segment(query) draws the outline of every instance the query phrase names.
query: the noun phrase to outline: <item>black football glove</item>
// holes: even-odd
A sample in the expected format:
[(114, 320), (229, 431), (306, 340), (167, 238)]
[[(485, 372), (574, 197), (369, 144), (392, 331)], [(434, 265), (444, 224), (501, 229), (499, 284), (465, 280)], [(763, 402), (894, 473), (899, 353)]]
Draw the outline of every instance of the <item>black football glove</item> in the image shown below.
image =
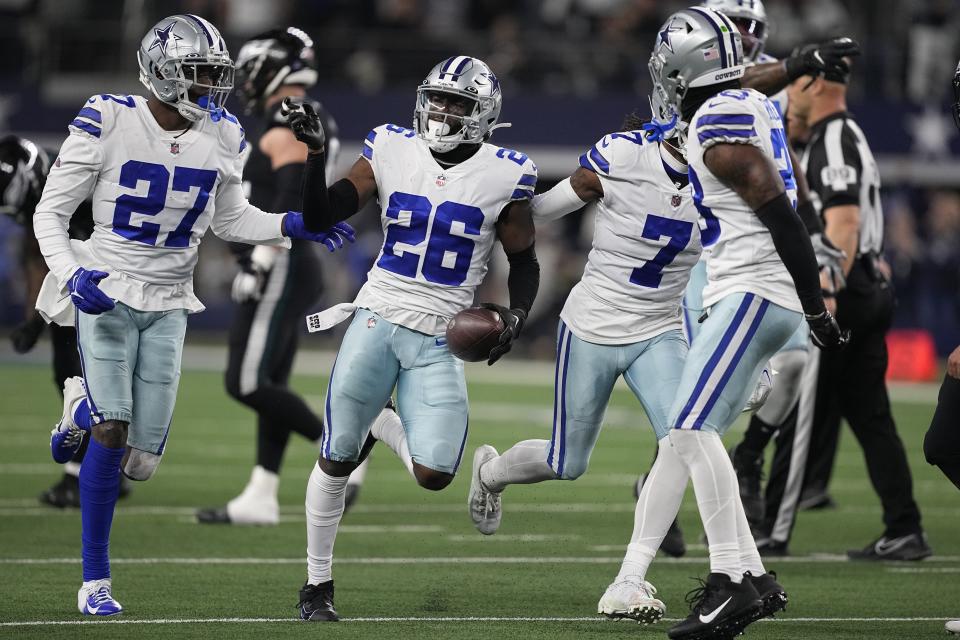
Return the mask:
[(45, 327), (46, 323), (37, 312), (30, 319), (23, 322), (12, 330), (10, 337), (13, 347), (16, 352), (21, 354), (29, 352), (36, 344)]
[(822, 43), (809, 44), (799, 48), (785, 61), (787, 74), (791, 82), (804, 75), (818, 76), (823, 75), (827, 80), (844, 81), (849, 73), (850, 67), (843, 57), (853, 57), (861, 53), (858, 43), (849, 37), (832, 38)]
[(288, 96), (283, 100), (280, 110), (280, 115), (286, 118), (291, 129), (297, 139), (307, 145), (308, 149), (313, 152), (322, 152), (325, 147), (325, 133), (319, 116), (310, 103), (295, 100)]
[(837, 350), (846, 345), (850, 338), (850, 331), (840, 329), (836, 320), (829, 311), (825, 311), (816, 315), (804, 315), (805, 319), (809, 326), (811, 333), (811, 338), (815, 345), (822, 350), (829, 351)]
[(489, 352), (487, 364), (492, 365), (504, 355), (511, 350), (513, 341), (518, 338), (526, 318), (526, 313), (521, 309), (509, 309), (503, 306), (492, 303), (482, 303), (481, 307), (495, 311), (500, 317), (504, 324), (505, 328), (501, 334), (499, 340), (499, 344)]

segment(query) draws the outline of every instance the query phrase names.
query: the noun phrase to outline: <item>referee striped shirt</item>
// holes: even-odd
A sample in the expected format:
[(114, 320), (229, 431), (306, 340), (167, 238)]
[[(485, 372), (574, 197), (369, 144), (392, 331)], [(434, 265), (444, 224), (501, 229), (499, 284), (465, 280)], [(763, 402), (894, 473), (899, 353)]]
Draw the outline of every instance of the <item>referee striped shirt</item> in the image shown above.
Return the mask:
[(810, 187), (811, 198), (822, 216), (825, 211), (833, 206), (858, 205), (860, 210), (859, 254), (880, 253), (883, 245), (884, 222), (880, 197), (880, 177), (877, 164), (862, 130), (847, 112), (841, 110), (811, 125), (811, 136), (801, 158), (801, 165)]

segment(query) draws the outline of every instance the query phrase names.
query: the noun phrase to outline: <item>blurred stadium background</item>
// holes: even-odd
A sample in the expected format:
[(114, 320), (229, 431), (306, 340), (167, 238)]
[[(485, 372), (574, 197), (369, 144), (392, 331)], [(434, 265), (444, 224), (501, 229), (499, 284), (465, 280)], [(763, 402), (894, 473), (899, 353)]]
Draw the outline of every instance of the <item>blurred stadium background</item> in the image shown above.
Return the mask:
[[(604, 133), (618, 128), (624, 115), (636, 109), (645, 116), (649, 78), (646, 65), (655, 31), (667, 15), (688, 3), (661, 0), (190, 0), (0, 0), (0, 131), (28, 136), (55, 151), (66, 135), (66, 125), (91, 92), (141, 93), (134, 53), (145, 30), (162, 16), (183, 12), (201, 14), (220, 26), (234, 54), (245, 38), (277, 25), (297, 25), (314, 37), (321, 79), (311, 93), (326, 105), (339, 123), (344, 144), (339, 166), (351, 164), (367, 131), (387, 121), (407, 126), (412, 116), (415, 88), (431, 65), (459, 51), (484, 58), (501, 78), (504, 94), (503, 120), (515, 126), (496, 132), (495, 143), (524, 151), (540, 165), (540, 192), (575, 169), (579, 154)], [(960, 2), (947, 0), (767, 0), (766, 5), (772, 28), (766, 51), (785, 56), (798, 44), (841, 34), (856, 37), (865, 49), (852, 74), (850, 107), (864, 129), (880, 163), (887, 228), (886, 254), (893, 267), (899, 298), (896, 327), (923, 330), (921, 345), (931, 336), (941, 357), (960, 343), (960, 136), (947, 112), (952, 74), (960, 51)], [(571, 285), (579, 278), (592, 230), (589, 218), (569, 216), (567, 222), (540, 229), (538, 246), (544, 281), (525, 339), (517, 347), (528, 354), (550, 358), (557, 314)], [(217, 341), (229, 320), (229, 287), (235, 269), (223, 244), (209, 233), (197, 274), (197, 289), (209, 310), (191, 318), (191, 340)], [(376, 214), (361, 215), (362, 242), (325, 262), (328, 291), (317, 307), (353, 298), (382, 241)], [(19, 227), (0, 219), (0, 297), (7, 302), (0, 310), (0, 326), (10, 327), (22, 319), (23, 287), (19, 263)], [(489, 297), (504, 293), (505, 260), (488, 280)], [(916, 360), (909, 338), (905, 353), (894, 333), (893, 365)], [(340, 336), (332, 331), (304, 345), (335, 348)], [(905, 374), (935, 375), (930, 369)]]

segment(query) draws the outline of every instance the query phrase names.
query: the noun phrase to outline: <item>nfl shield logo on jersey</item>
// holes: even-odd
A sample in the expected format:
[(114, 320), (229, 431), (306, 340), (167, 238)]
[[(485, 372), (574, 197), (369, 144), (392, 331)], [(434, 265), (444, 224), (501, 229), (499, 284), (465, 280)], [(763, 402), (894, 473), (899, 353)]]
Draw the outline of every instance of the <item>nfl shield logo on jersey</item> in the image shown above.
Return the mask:
[(172, 142), (170, 145), (170, 153), (174, 155), (175, 155), (179, 154), (180, 150), (180, 145), (176, 142)]
[(435, 181), (437, 186), (442, 188), (443, 187), (444, 187), (446, 183), (446, 179), (447, 179), (445, 175), (442, 174), (437, 176)]
[(671, 206), (675, 208), (679, 207), (681, 203), (682, 199), (680, 195), (673, 195), (671, 199)]
[(377, 319), (374, 317), (369, 317), (367, 320), (367, 329), (371, 329), (375, 327), (377, 323)]

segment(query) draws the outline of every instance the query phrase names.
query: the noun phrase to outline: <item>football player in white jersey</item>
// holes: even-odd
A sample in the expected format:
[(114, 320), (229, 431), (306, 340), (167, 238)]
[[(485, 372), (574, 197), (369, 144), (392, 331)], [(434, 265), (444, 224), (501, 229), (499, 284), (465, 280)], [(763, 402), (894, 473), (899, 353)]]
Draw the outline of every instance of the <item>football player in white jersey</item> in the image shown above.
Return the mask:
[[(697, 213), (688, 186), (687, 167), (677, 141), (659, 141), (638, 126), (636, 130), (608, 134), (580, 157), (580, 167), (567, 179), (533, 200), (535, 222), (556, 220), (589, 204), (596, 212), (593, 244), (580, 282), (571, 291), (561, 312), (557, 340), (553, 433), (550, 439), (523, 440), (499, 455), (491, 445), (481, 445), (474, 453), (468, 508), (476, 528), (485, 535), (495, 534), (501, 522), (501, 493), (510, 484), (528, 484), (560, 479), (575, 480), (586, 471), (614, 385), (621, 375), (644, 408), (658, 441), (665, 447), (650, 473), (655, 475), (680, 465), (669, 465), (668, 415), (687, 353), (679, 307), (689, 274), (701, 251)], [(631, 618), (647, 624), (658, 621), (666, 610), (651, 584), (635, 577), (626, 566), (598, 603), (598, 612), (613, 618)], [(686, 484), (656, 495), (641, 490), (632, 542), (647, 549), (646, 538), (657, 539), (649, 554), (654, 556), (665, 531), (646, 531), (642, 525), (660, 524), (642, 516), (648, 511), (666, 509), (676, 513)]]
[[(108, 551), (110, 530), (121, 472), (133, 480), (148, 480), (161, 460), (173, 415), (187, 314), (204, 310), (193, 291), (192, 279), (199, 242), (209, 226), (220, 238), (251, 243), (289, 246), (289, 237), (323, 241), (333, 248), (353, 235), (348, 226), (322, 234), (306, 231), (301, 214), (272, 215), (249, 205), (242, 192), (241, 171), (246, 144), (240, 124), (222, 105), (232, 86), (233, 64), (218, 30), (206, 20), (189, 14), (167, 17), (149, 30), (137, 52), (142, 81), (150, 96), (93, 95), (70, 124), (69, 134), (50, 172), (34, 218), (35, 234), (50, 270), (37, 305), (48, 320), (76, 325), (85, 385), (77, 385), (77, 398), (65, 398), (65, 414), (53, 439), (54, 453), (77, 448), (84, 432), (90, 432), (89, 446), (80, 472), (83, 584), (78, 593), (78, 609), (87, 615), (114, 615), (123, 610), (112, 594)], [(77, 205), (92, 193), (94, 230), (88, 242), (69, 241), (67, 227)]]
[[(510, 308), (485, 304), (498, 312), (506, 326), (487, 363), (499, 360), (519, 334), (539, 286), (539, 269), (534, 250), (534, 228), (529, 205), (537, 179), (537, 168), (526, 155), (486, 143), (497, 124), (502, 100), (498, 79), (482, 60), (456, 55), (435, 66), (418, 88), (413, 130), (389, 124), (376, 127), (367, 135), (360, 157), (344, 179), (325, 187), (322, 126), (307, 105), (290, 105), (292, 130), (310, 149), (305, 177), (304, 214), (308, 223), (323, 228), (352, 216), (373, 197), (380, 199), (384, 245), (356, 299), (310, 319), (320, 329), (354, 316), (332, 371), (326, 399), (325, 429), (319, 458), (312, 471), (306, 492), (308, 579), (300, 593), (300, 618), (313, 621), (338, 620), (333, 601), (332, 550), (343, 507), (347, 477), (377, 439), (397, 453), (421, 487), (440, 491), (452, 481), (461, 460), (467, 432), (467, 397), (462, 363), (449, 352), (444, 335), (448, 320), (472, 303), (476, 287), (484, 277), (494, 243), (499, 239), (511, 265), (508, 280)], [(397, 386), (396, 412), (383, 407)]]
[[(694, 203), (707, 224), (703, 234), (713, 240), (707, 259), (708, 282), (703, 295), (708, 315), (690, 349), (671, 410), (669, 438), (680, 466), (692, 479), (709, 545), (711, 574), (693, 597), (691, 614), (668, 631), (670, 638), (733, 637), (752, 621), (784, 607), (787, 594), (763, 566), (740, 502), (735, 472), (720, 440), (746, 401), (763, 366), (806, 319), (815, 344), (823, 348), (840, 348), (846, 339), (824, 306), (815, 255), (808, 235), (795, 210), (796, 191), (780, 115), (764, 95), (752, 89), (741, 89), (739, 81), (745, 71), (740, 34), (726, 16), (707, 8), (691, 7), (671, 15), (659, 32), (649, 64), (654, 86), (652, 101), (657, 122), (678, 122), (685, 142)], [(648, 482), (651, 491), (661, 491), (660, 479), (653, 477)]]
[[(703, 5), (724, 14), (739, 31), (743, 43), (745, 68), (741, 87), (755, 89), (767, 95), (782, 118), (786, 117), (788, 102), (786, 87), (792, 79), (804, 74), (818, 75), (836, 69), (849, 68), (843, 57), (858, 53), (858, 45), (849, 38), (838, 38), (800, 48), (783, 62), (763, 52), (770, 27), (762, 0), (704, 0)], [(790, 415), (799, 397), (801, 374), (807, 360), (808, 330), (802, 325), (771, 360), (768, 369), (776, 371), (777, 377), (763, 404), (753, 414), (745, 437), (731, 452), (738, 477), (741, 497), (751, 528), (756, 531), (763, 520), (764, 506), (761, 485), (764, 447)], [(797, 189), (797, 211), (809, 232), (821, 268), (836, 270), (843, 255), (823, 236), (823, 226), (813, 204), (805, 178), (791, 146), (787, 145)], [(685, 308), (689, 334), (692, 338), (699, 330), (698, 318), (703, 314), (702, 295), (706, 280), (705, 262), (701, 261), (694, 270), (685, 295)]]

